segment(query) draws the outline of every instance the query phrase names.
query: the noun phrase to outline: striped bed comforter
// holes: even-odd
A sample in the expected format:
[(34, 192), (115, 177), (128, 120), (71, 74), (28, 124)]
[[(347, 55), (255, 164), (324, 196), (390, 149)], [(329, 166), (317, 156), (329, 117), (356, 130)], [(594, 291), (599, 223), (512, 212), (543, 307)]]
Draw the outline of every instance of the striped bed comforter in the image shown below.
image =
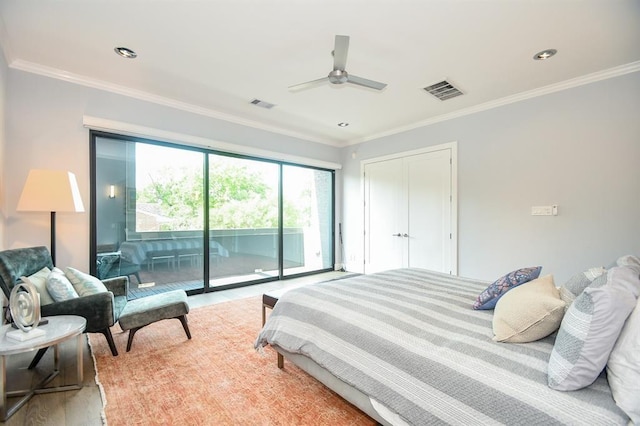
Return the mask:
[(492, 342), (492, 311), (474, 311), (471, 306), (476, 297), (489, 283), (418, 269), (400, 269), (310, 285), (286, 292), (279, 300), (256, 341), (256, 348), (270, 344), (290, 352), (307, 356), (337, 377), (397, 413), (410, 424), (524, 424), (528, 425), (579, 424), (599, 425), (626, 424), (629, 420), (615, 404), (606, 379), (603, 375), (590, 387), (575, 392), (558, 392), (547, 387), (547, 364), (555, 336), (524, 345)]

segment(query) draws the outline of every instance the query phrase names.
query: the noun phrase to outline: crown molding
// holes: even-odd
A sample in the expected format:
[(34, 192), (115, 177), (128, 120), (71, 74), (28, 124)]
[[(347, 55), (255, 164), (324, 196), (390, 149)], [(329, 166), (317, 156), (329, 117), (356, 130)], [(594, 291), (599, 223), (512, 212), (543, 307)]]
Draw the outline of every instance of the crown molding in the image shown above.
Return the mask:
[[(119, 85), (18, 59), (10, 62), (11, 68), (77, 84), (181, 110), (261, 130), (336, 147), (345, 147), (408, 131), (495, 108), (529, 99), (604, 80), (640, 71), (640, 61), (638, 61), (571, 79), (524, 92), (438, 116), (364, 137), (344, 142), (322, 138), (310, 137), (309, 135), (218, 111)], [(3, 47), (6, 60), (11, 58), (10, 52), (5, 42)], [(0, 21), (0, 36), (3, 27)]]
[(532, 90), (509, 96), (499, 99), (427, 119), (405, 126), (396, 128), (355, 140), (349, 141), (346, 146), (354, 145), (360, 143), (365, 142), (427, 126), (452, 119), (461, 117), (529, 99), (561, 91), (604, 80), (640, 71), (640, 61), (636, 61), (631, 63), (571, 79)]
[(249, 127), (317, 143), (338, 147), (344, 146), (343, 144), (328, 139), (312, 137), (306, 134), (229, 114), (166, 97), (156, 95), (143, 91), (58, 69), (18, 59), (10, 62), (10, 68), (44, 76), (80, 85), (113, 93), (164, 106)]

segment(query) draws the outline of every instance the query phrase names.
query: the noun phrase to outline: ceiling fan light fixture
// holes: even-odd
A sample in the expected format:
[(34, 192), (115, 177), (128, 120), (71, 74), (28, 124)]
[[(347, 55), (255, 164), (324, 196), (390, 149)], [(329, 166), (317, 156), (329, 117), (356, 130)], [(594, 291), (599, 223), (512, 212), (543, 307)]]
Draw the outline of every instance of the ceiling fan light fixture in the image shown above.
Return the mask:
[(129, 59), (133, 59), (137, 57), (137, 53), (134, 51), (128, 48), (124, 47), (115, 47), (114, 50), (119, 56)]
[(333, 84), (342, 84), (347, 82), (349, 77), (347, 71), (337, 69), (332, 71), (328, 74), (328, 77), (329, 81)]
[(333, 69), (326, 77), (291, 86), (289, 86), (289, 91), (296, 91), (317, 86), (328, 81), (333, 84), (338, 85), (348, 83), (376, 90), (383, 90), (387, 84), (348, 74), (346, 70), (346, 66), (350, 36), (335, 35), (335, 46), (332, 52), (334, 59)]
[(547, 49), (537, 53), (533, 56), (534, 61), (535, 60), (545, 60), (550, 58), (556, 54), (558, 50), (554, 49)]

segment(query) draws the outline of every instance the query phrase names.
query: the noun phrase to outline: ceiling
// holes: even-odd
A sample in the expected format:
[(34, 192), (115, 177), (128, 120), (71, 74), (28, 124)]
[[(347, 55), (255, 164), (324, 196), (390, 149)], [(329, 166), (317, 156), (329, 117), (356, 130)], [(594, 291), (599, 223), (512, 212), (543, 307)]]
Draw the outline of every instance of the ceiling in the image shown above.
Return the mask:
[[(200, 1), (120, 0), (1, 0), (0, 5), (0, 43), (10, 67), (92, 86), (225, 120), (335, 146), (344, 146), (557, 90), (616, 75), (640, 71), (640, 1), (496, 0), (479, 1), (433, 0), (223, 0)], [(334, 85), (329, 83), (292, 93), (287, 87), (326, 76), (333, 68), (332, 52), (335, 35), (351, 36), (346, 69), (351, 74), (389, 84), (382, 92), (350, 84)], [(453, 84), (465, 94), (442, 102), (421, 89), (444, 79)], [(125, 59), (113, 53), (116, 46), (125, 46), (138, 53), (137, 59)], [(533, 61), (534, 54), (548, 48), (558, 49), (557, 55), (545, 61)], [(277, 105), (267, 110), (250, 103), (256, 98)]]

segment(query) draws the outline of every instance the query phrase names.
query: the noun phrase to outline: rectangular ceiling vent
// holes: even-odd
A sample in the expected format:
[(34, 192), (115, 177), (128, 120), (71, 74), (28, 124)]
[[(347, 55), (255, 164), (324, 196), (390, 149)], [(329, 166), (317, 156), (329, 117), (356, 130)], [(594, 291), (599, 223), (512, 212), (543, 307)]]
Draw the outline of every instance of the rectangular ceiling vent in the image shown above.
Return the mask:
[(250, 103), (257, 106), (267, 109), (270, 109), (274, 107), (276, 105), (257, 99), (253, 99)]
[(462, 95), (463, 93), (449, 82), (444, 80), (435, 84), (425, 87), (424, 90), (442, 101), (456, 97)]

